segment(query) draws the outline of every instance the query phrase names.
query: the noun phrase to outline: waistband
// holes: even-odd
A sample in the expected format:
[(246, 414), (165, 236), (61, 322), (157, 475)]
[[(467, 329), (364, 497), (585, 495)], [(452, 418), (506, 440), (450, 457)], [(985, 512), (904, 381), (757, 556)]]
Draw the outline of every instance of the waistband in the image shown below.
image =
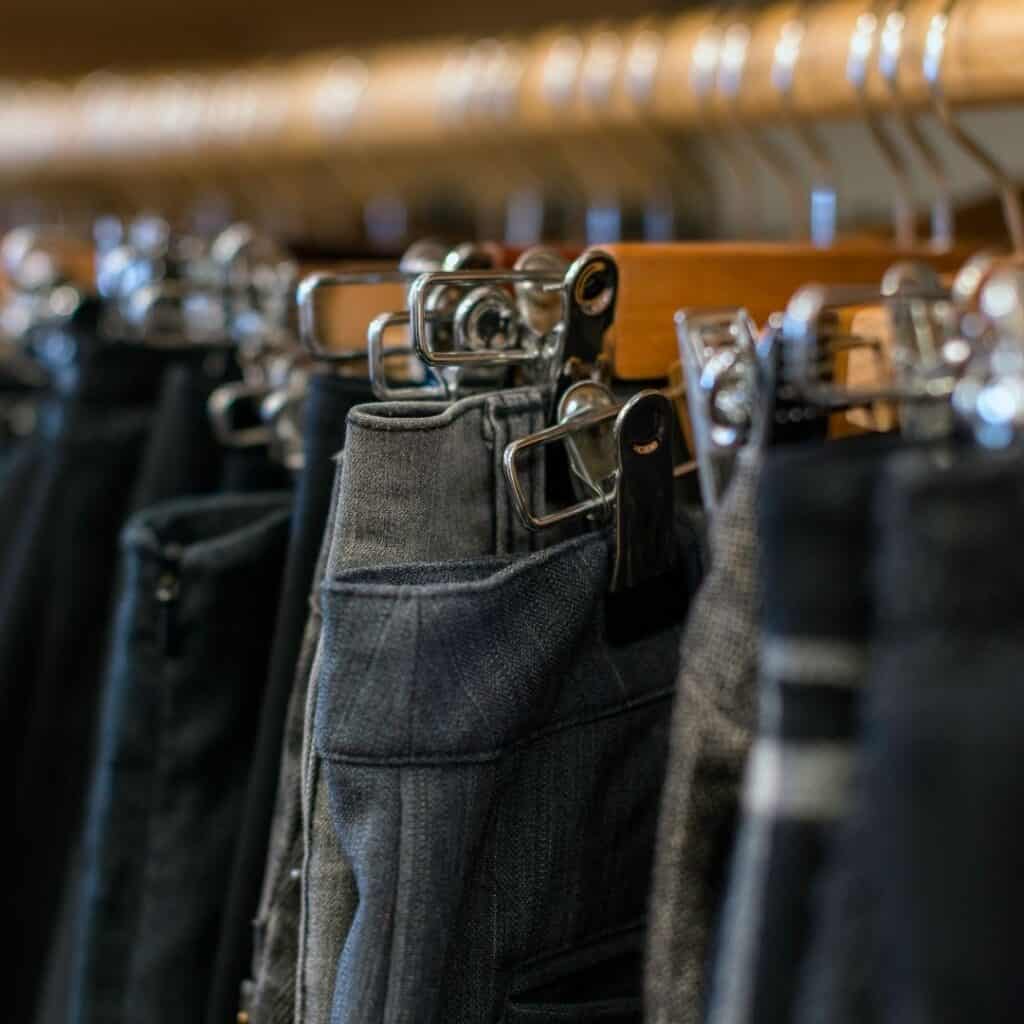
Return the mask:
[(121, 545), (126, 554), (172, 562), (183, 571), (198, 572), (228, 569), (251, 558), (264, 547), (267, 532), (281, 529), (290, 519), (292, 497), (288, 492), (269, 492), (264, 494), (244, 495), (235, 494), (177, 499), (152, 507), (132, 518), (122, 532)]
[[(542, 538), (524, 529), (516, 514), (503, 476), (502, 459), (508, 442), (544, 427), (546, 402), (539, 389), (525, 388), (468, 397), (449, 406), (438, 403), (384, 403), (355, 407), (349, 414), (344, 456), (340, 461), (338, 490), (327, 569), (328, 577), (349, 567), (413, 561), (433, 561), (526, 552), (540, 547)], [(544, 495), (543, 458), (537, 457), (523, 467), (523, 477), (533, 495)]]

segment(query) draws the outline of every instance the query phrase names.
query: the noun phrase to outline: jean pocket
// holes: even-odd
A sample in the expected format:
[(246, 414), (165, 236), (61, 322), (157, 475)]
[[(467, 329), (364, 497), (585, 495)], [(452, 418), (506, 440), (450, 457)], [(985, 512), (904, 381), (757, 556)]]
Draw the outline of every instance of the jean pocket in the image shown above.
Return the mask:
[(644, 928), (641, 922), (583, 942), (569, 949), (535, 959), (515, 970), (503, 1020), (507, 1024), (555, 1024), (559, 1022), (607, 1024), (638, 1024), (642, 1019), (641, 989), (643, 964)]

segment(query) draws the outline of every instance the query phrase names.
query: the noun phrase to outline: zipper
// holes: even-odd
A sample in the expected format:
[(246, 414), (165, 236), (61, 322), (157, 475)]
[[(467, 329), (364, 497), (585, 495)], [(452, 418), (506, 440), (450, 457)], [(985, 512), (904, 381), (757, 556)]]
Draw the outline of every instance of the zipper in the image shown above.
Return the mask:
[(159, 647), (164, 656), (171, 657), (177, 655), (180, 642), (178, 623), (178, 608), (181, 586), (181, 563), (183, 551), (179, 545), (168, 545), (160, 557), (160, 568), (155, 591), (155, 599), (159, 607), (158, 624)]

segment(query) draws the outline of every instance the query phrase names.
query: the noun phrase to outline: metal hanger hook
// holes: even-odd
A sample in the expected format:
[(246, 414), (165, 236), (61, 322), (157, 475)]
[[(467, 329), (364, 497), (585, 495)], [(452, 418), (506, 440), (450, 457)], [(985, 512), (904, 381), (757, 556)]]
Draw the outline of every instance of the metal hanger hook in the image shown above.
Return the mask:
[(943, 81), (943, 63), (946, 51), (949, 25), (958, 0), (946, 0), (941, 10), (930, 19), (925, 41), (922, 66), (925, 79), (928, 83), (934, 110), (950, 138), (985, 171), (1001, 198), (1006, 225), (1014, 255), (1024, 259), (1024, 210), (1012, 179), (1000, 163), (960, 126), (948, 102)]
[[(752, 149), (777, 177), (788, 197), (790, 205), (790, 234), (793, 239), (803, 238), (805, 232), (805, 219), (804, 212), (805, 190), (794, 164), (782, 149), (756, 130), (748, 129), (743, 132)], [(719, 55), (717, 82), (719, 91), (727, 98), (730, 111), (735, 115), (748, 55), (751, 33), (747, 23), (735, 22), (724, 31)]]
[(836, 167), (826, 145), (813, 127), (795, 115), (792, 106), (793, 83), (806, 33), (805, 4), (801, 4), (798, 15), (783, 25), (775, 48), (771, 75), (772, 81), (780, 95), (790, 128), (808, 155), (814, 170), (810, 199), (811, 241), (819, 247), (828, 247), (833, 244), (836, 232), (837, 208)]
[(934, 193), (931, 211), (931, 244), (934, 249), (942, 251), (952, 247), (954, 240), (954, 223), (951, 188), (948, 175), (941, 156), (922, 130), (905, 101), (899, 79), (904, 47), (905, 13), (906, 0), (899, 0), (886, 15), (881, 30), (878, 49), (878, 66), (890, 94), (896, 114), (907, 140), (923, 164), (932, 182)]
[(877, 0), (873, 0), (872, 9), (859, 15), (850, 39), (847, 63), (847, 78), (854, 89), (866, 126), (895, 186), (893, 200), (893, 223), (895, 239), (900, 247), (910, 249), (915, 242), (914, 203), (912, 185), (907, 165), (899, 149), (887, 133), (880, 117), (867, 96), (867, 82), (871, 57), (878, 33), (879, 21), (875, 10), (878, 6)]

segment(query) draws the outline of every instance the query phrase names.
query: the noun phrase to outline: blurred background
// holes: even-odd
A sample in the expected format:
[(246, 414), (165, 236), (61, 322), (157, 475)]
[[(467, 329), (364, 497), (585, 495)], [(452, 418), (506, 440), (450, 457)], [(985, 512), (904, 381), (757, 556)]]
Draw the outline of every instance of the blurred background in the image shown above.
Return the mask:
[[(75, 0), (7, 0), (0, 43), (0, 229), (28, 223), (61, 224), (76, 232), (97, 215), (151, 209), (203, 232), (245, 218), (293, 245), (320, 251), (393, 251), (437, 222), (448, 223), (456, 237), (506, 236), (516, 203), (529, 214), (507, 241), (531, 242), (531, 234), (598, 242), (621, 237), (792, 237), (794, 181), (822, 175), (793, 120), (810, 123), (830, 161), (827, 175), (837, 190), (839, 225), (884, 231), (891, 215), (895, 181), (848, 76), (848, 53), (865, 19), (869, 19), (867, 93), (905, 159), (915, 213), (926, 231), (936, 176), (916, 154), (879, 73), (881, 47), (892, 17), (905, 22), (898, 80), (939, 160), (952, 201), (977, 225), (979, 203), (998, 219), (992, 174), (952, 140), (933, 115), (921, 69), (931, 20), (946, 0), (830, 0), (802, 4), (731, 3), (714, 6), (656, 0), (523, 0), (507, 5), (460, 0), (438, 5), (399, 0), (358, 5), (237, 0), (80, 3)], [(1013, 180), (1024, 181), (1024, 74), (1018, 42), (1024, 35), (1024, 5), (1014, 0), (960, 0), (949, 6), (950, 34), (942, 70), (963, 124)], [(789, 99), (783, 98), (775, 65), (793, 23), (801, 27)], [(723, 70), (728, 29), (739, 25), (750, 37), (730, 93)], [(671, 215), (653, 234), (640, 209), (659, 188), (667, 194)], [(713, 34), (710, 94), (698, 97), (694, 71)], [(559, 215), (535, 227), (538, 204)]]

